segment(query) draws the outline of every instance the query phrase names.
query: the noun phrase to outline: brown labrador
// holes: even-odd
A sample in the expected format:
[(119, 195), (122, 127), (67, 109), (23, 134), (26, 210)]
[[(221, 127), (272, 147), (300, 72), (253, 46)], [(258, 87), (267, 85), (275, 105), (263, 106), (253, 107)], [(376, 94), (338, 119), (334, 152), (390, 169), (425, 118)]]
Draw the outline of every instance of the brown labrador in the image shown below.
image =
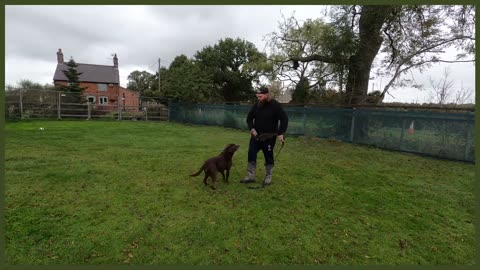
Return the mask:
[[(221, 173), (225, 182), (228, 182), (229, 173), (232, 165), (232, 158), (234, 153), (238, 150), (240, 146), (235, 144), (228, 144), (225, 148), (219, 155), (209, 159), (204, 162), (199, 171), (189, 176), (197, 176), (203, 171), (205, 172), (205, 176), (203, 181), (206, 186), (207, 184), (207, 179), (209, 176), (212, 180), (211, 189), (215, 189), (214, 183), (215, 184), (217, 172)], [(226, 176), (224, 172), (224, 171), (226, 171)]]

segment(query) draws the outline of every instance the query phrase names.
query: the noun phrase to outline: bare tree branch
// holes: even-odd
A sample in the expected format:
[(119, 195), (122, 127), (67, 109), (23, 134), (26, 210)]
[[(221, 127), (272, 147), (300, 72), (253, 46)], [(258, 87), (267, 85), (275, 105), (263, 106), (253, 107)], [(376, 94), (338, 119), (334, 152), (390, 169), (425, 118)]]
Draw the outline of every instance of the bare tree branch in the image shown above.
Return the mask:
[(456, 63), (471, 62), (475, 62), (475, 60), (474, 59), (470, 60), (439, 60), (441, 59), (433, 61), (431, 62), (436, 62), (451, 63)]
[(347, 64), (347, 61), (342, 60), (342, 59), (326, 57), (318, 54), (312, 54), (312, 55), (304, 57), (292, 56), (290, 56), (290, 60), (295, 61), (305, 62), (318, 61), (326, 63), (335, 64)]

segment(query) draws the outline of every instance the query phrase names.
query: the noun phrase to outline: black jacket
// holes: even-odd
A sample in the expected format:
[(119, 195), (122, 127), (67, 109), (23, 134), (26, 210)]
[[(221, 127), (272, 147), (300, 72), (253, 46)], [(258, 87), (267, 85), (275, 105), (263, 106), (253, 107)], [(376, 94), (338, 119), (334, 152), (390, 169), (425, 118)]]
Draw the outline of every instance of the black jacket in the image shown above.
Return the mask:
[(288, 125), (288, 117), (278, 101), (274, 100), (271, 100), (259, 106), (259, 101), (252, 107), (247, 116), (247, 123), (250, 130), (253, 128), (260, 134), (265, 133), (275, 133), (278, 135), (282, 135), (286, 132)]

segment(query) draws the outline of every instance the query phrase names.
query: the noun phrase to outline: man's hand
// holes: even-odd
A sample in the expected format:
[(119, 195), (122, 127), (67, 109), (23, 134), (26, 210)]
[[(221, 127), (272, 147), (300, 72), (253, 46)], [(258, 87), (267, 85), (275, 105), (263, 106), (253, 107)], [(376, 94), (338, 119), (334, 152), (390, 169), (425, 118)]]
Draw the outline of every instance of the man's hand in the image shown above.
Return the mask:
[(285, 140), (283, 135), (278, 135), (278, 139), (283, 143), (285, 143)]
[(258, 133), (257, 132), (253, 127), (251, 130), (251, 134), (255, 137), (257, 137)]

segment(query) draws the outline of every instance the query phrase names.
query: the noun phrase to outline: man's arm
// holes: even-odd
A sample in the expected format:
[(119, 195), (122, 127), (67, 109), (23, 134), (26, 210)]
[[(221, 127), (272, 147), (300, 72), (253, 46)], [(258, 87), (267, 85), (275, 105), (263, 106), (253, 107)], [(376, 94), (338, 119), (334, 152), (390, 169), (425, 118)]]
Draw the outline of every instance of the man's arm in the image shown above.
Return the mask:
[(286, 113), (280, 104), (279, 105), (279, 113), (280, 125), (278, 129), (278, 135), (284, 135), (288, 127), (288, 117)]
[(248, 129), (251, 130), (253, 129), (254, 123), (255, 109), (256, 105), (257, 104), (253, 105), (248, 114), (247, 117), (246, 121), (248, 126)]

